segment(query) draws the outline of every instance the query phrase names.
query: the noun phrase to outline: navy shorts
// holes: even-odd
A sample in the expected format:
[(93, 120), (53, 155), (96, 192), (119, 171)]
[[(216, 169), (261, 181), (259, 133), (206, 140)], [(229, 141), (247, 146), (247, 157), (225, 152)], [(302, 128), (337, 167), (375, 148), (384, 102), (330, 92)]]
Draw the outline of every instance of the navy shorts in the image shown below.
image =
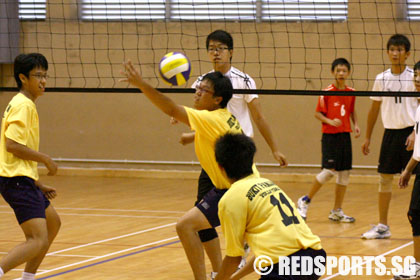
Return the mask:
[[(407, 151), (405, 143), (407, 138), (413, 131), (413, 127), (408, 127), (403, 129), (385, 129), (382, 141), (379, 161), (378, 172), (385, 174), (392, 174), (401, 173), (410, 159), (413, 151)], [(418, 170), (417, 168), (413, 170), (413, 174), (417, 174)]]
[(220, 200), (223, 196), (227, 189), (220, 189), (212, 188), (214, 189), (210, 190), (196, 206), (204, 215), (207, 219), (212, 227), (214, 228), (220, 225), (220, 221), (218, 215), (218, 204)]
[[(272, 270), (269, 274), (261, 276), (260, 280), (316, 280), (321, 277), (314, 273), (310, 275), (280, 275), (279, 270), (279, 263), (273, 265)], [(323, 249), (317, 250), (311, 248), (305, 249), (307, 250), (302, 249), (288, 256), (288, 258), (296, 256), (300, 257), (305, 256), (310, 256), (314, 261), (316, 257), (323, 257), (323, 260), (326, 260), (326, 253)], [(321, 262), (325, 267), (325, 261)], [(313, 264), (313, 267), (316, 268), (316, 264)], [(300, 269), (295, 269), (299, 272), (300, 272)], [(292, 263), (291, 261), (288, 263)]]
[(198, 186), (197, 199), (194, 205), (197, 205), (203, 198), (207, 193), (215, 187), (207, 173), (206, 173), (204, 169), (202, 169), (198, 180)]
[(337, 171), (349, 170), (352, 169), (352, 149), (351, 142), (350, 133), (346, 132), (347, 133), (341, 133), (331, 134), (323, 133), (322, 138), (322, 168), (329, 169), (333, 169)]
[(25, 176), (18, 176), (16, 177), (0, 177), (0, 191), (3, 197), (12, 208), (19, 223), (20, 224), (28, 220), (35, 218), (46, 218), (45, 209), (51, 204), (42, 192), (35, 184), (34, 180)]

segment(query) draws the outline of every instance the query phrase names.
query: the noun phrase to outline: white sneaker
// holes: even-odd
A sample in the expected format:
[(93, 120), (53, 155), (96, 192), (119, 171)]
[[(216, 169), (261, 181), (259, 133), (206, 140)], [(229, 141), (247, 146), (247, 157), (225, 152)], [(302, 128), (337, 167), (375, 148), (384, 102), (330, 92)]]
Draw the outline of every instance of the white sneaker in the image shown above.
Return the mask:
[(246, 265), (246, 261), (250, 251), (250, 249), (247, 243), (245, 243), (244, 248), (244, 255), (242, 257), (240, 264), (238, 266), (237, 270), (239, 270)]
[(394, 275), (394, 278), (392, 278), (396, 280), (405, 279), (416, 279), (420, 277), (420, 263), (418, 262), (411, 264), (410, 268), (410, 272), (399, 274), (401, 275)]
[(298, 200), (297, 205), (297, 209), (299, 213), (302, 217), (305, 221), (306, 220), (308, 208), (309, 207), (309, 203), (305, 200), (303, 199), (307, 196), (303, 196)]
[(335, 209), (331, 210), (329, 217), (330, 220), (345, 223), (351, 223), (355, 222), (355, 218), (353, 217), (348, 216), (343, 213), (342, 209), (334, 210)]
[(211, 272), (210, 275), (210, 279), (213, 280), (215, 279), (218, 273), (216, 272)]
[(371, 229), (363, 234), (362, 234), (361, 238), (364, 239), (383, 239), (390, 238), (391, 236), (390, 227), (382, 224), (379, 224), (374, 226)]

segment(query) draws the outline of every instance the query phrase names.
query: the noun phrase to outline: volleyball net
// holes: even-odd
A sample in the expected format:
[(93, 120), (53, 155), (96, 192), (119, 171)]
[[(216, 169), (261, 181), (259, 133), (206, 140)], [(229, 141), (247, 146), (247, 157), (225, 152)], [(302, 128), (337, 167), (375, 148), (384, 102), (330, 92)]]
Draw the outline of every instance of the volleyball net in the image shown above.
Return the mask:
[(192, 75), (186, 86), (173, 88), (174, 92), (184, 92), (198, 76), (211, 70), (212, 66), (209, 60), (205, 42), (208, 34), (217, 29), (223, 29), (232, 34), (234, 40), (233, 65), (253, 77), (258, 88), (273, 93), (289, 90), (317, 92), (331, 83), (331, 63), (335, 58), (344, 57), (352, 64), (352, 73), (347, 84), (362, 92), (371, 89), (376, 75), (389, 67), (389, 60), (386, 54), (386, 42), (392, 34), (399, 33), (406, 35), (411, 41), (411, 55), (406, 62), (410, 67), (419, 59), (420, 1), (338, 0), (161, 0), (0, 0), (0, 57), (1, 67), (0, 90), (9, 90), (15, 86), (12, 70), (13, 58), (20, 52), (39, 52), (45, 55), (50, 63), (48, 87), (53, 91), (57, 89), (64, 91), (124, 91), (128, 85), (119, 83), (122, 61), (130, 59), (140, 70), (144, 78), (157, 88), (169, 88), (159, 77), (158, 64), (164, 54), (174, 51), (185, 53), (192, 63)]

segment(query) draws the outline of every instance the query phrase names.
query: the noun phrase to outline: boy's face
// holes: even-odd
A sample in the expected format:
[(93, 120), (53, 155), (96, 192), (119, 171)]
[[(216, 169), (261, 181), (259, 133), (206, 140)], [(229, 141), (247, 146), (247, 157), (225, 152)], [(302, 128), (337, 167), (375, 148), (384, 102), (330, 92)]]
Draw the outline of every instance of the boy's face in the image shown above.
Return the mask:
[(46, 85), (46, 82), (48, 78), (47, 72), (45, 69), (39, 68), (33, 68), (29, 73), (29, 77), (27, 77), (20, 73), (21, 77), (20, 75), (22, 82), (22, 89), (27, 91), (29, 93), (35, 98), (36, 98), (44, 94)]
[(228, 46), (218, 41), (209, 40), (208, 51), (208, 55), (210, 60), (215, 66), (215, 67), (230, 64), (233, 51), (228, 49)]
[(420, 92), (420, 69), (416, 69), (418, 70), (414, 71), (414, 83), (417, 91)]
[(336, 80), (336, 81), (340, 82), (344, 82), (346, 80), (350, 73), (349, 74), (349, 70), (346, 65), (344, 65), (340, 64), (336, 66), (332, 72)]
[(405, 47), (401, 45), (399, 46), (394, 45), (390, 45), (389, 49), (387, 51), (388, 56), (393, 66), (394, 65), (405, 65), (406, 61), (410, 54), (410, 52), (406, 52)]
[(203, 80), (196, 88), (196, 92), (194, 96), (194, 108), (198, 110), (208, 110), (210, 111), (215, 109), (218, 108), (220, 101), (221, 97), (215, 97), (213, 96), (214, 92), (214, 88), (212, 84), (209, 80)]

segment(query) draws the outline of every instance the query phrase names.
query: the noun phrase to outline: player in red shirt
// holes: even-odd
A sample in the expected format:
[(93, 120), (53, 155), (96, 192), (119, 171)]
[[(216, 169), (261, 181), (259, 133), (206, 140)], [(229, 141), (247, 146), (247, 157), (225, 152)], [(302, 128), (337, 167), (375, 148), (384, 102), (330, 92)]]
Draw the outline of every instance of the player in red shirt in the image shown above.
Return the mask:
[[(335, 175), (337, 175), (334, 208), (330, 211), (329, 219), (334, 221), (350, 223), (355, 222), (354, 218), (344, 214), (342, 210), (342, 205), (349, 179), (350, 170), (352, 169), (352, 150), (350, 134), (352, 132), (350, 118), (354, 124), (355, 136), (356, 138), (360, 136), (360, 129), (358, 125), (356, 113), (354, 108), (355, 102), (355, 96), (320, 96), (318, 102), (316, 110), (315, 117), (322, 122), (322, 170), (316, 177), (309, 194), (302, 197), (298, 200), (298, 210), (302, 217), (306, 219), (308, 207), (312, 199), (322, 186), (325, 183)], [(325, 91), (354, 91), (354, 89), (346, 85), (345, 82), (350, 73), (351, 67), (348, 61), (343, 58), (337, 58), (332, 64), (331, 72), (335, 78), (335, 83), (328, 86)]]

